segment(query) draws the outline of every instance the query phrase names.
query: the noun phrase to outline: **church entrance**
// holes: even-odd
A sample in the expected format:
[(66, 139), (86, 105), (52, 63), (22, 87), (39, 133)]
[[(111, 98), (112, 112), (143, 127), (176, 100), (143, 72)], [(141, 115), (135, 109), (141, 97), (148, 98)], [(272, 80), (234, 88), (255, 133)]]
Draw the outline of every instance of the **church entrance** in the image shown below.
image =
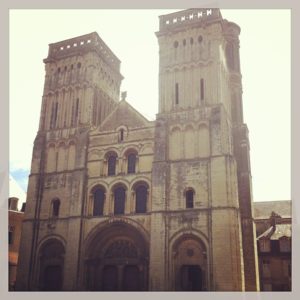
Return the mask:
[(44, 283), (45, 281), (44, 290), (47, 291), (60, 291), (62, 287), (62, 270), (61, 266), (49, 266), (45, 268), (44, 277)]
[(149, 262), (148, 247), (142, 235), (134, 228), (127, 224), (121, 224), (119, 223), (110, 225), (95, 236), (91, 243), (89, 257), (86, 261), (86, 274), (87, 290), (104, 291), (144, 291), (148, 289), (148, 268)]
[(190, 234), (187, 234), (182, 236), (174, 243), (173, 248), (173, 256), (172, 260), (173, 276), (174, 276), (172, 289), (179, 291), (203, 291), (208, 290), (208, 283), (207, 260), (207, 255), (206, 248), (203, 242), (198, 238)]
[(118, 271), (116, 266), (105, 266), (103, 269), (103, 291), (116, 291), (118, 288)]
[(196, 265), (185, 265), (181, 267), (181, 290), (184, 291), (201, 291), (202, 289), (202, 272), (200, 267)]
[(39, 290), (46, 291), (58, 291), (62, 290), (63, 284), (63, 270), (65, 249), (61, 242), (55, 239), (50, 239), (44, 243), (39, 252)]
[(126, 291), (136, 291), (140, 290), (139, 277), (139, 271), (138, 267), (133, 265), (134, 266), (127, 266), (124, 268), (123, 279), (123, 290)]

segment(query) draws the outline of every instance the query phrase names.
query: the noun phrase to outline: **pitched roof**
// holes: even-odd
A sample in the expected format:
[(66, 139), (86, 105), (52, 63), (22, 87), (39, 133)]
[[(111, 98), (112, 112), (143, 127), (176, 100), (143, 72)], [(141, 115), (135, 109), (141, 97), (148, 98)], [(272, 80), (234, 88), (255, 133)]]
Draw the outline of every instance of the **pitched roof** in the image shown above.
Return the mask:
[(124, 125), (131, 128), (144, 127), (148, 127), (151, 123), (152, 122), (148, 120), (128, 103), (126, 100), (121, 100), (116, 107), (106, 118), (102, 123), (100, 126), (100, 130), (103, 131), (115, 130), (118, 126)]
[(273, 211), (280, 215), (280, 216), (284, 218), (289, 217), (289, 218), (292, 216), (291, 207), (292, 204), (290, 200), (285, 200), (281, 201), (271, 201), (257, 202), (253, 202), (254, 214), (254, 218), (256, 219), (260, 219), (269, 218), (271, 214)]
[(262, 238), (273, 240), (277, 240), (283, 237), (286, 237), (291, 238), (291, 224), (277, 224), (274, 226), (272, 226), (269, 228), (256, 239), (258, 240)]

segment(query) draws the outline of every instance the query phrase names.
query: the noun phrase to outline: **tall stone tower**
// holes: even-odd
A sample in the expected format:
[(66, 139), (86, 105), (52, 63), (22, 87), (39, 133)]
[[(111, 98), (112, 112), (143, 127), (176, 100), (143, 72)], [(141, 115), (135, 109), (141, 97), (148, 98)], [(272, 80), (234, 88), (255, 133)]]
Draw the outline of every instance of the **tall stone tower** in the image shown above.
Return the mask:
[(251, 178), (247, 129), (242, 116), (242, 91), (239, 61), (239, 26), (223, 19), (219, 9), (190, 9), (160, 17), (160, 27), (157, 35), (159, 46), (159, 110), (156, 121), (149, 121), (136, 111), (125, 99), (119, 100), (121, 79), (120, 62), (97, 34), (93, 33), (49, 45), (49, 56), (44, 60), (46, 72), (39, 129), (34, 145), (20, 252), (16, 290), (167, 291), (229, 291), (258, 290), (258, 282), (255, 231), (252, 215)]
[(239, 64), (239, 26), (223, 19), (219, 9), (192, 9), (166, 15), (160, 17), (160, 27), (157, 33), (159, 48), (159, 111), (156, 124), (154, 159), (152, 173), (152, 217), (150, 261), (151, 290), (183, 290), (188, 283), (198, 290), (197, 284), (184, 278), (193, 278), (201, 283), (201, 289), (226, 291), (258, 289), (258, 280), (255, 235), (252, 214), (249, 157), (247, 130), (242, 118), (241, 79)]
[[(77, 271), (77, 265), (79, 257), (82, 222), (83, 200), (85, 196), (85, 189), (87, 173), (87, 157), (88, 135), (91, 128), (100, 124), (104, 119), (116, 106), (119, 100), (120, 85), (122, 78), (120, 71), (120, 61), (100, 38), (96, 32), (49, 45), (48, 57), (44, 60), (46, 72), (39, 128), (34, 144), (31, 172), (29, 179), (26, 212), (24, 221), (20, 253), (20, 263), (17, 284), (17, 290), (34, 290), (43, 289), (37, 276), (38, 272), (43, 272), (43, 266), (39, 265), (38, 253), (43, 253), (47, 257), (47, 245), (40, 246), (47, 236), (57, 236), (58, 240), (69, 239), (65, 250), (68, 254), (63, 261), (68, 268), (63, 271), (69, 274), (64, 281), (61, 289), (68, 290), (76, 289)], [(55, 266), (59, 268), (62, 260), (57, 259)], [(57, 249), (63, 249), (58, 244)], [(63, 252), (57, 256), (64, 256)]]

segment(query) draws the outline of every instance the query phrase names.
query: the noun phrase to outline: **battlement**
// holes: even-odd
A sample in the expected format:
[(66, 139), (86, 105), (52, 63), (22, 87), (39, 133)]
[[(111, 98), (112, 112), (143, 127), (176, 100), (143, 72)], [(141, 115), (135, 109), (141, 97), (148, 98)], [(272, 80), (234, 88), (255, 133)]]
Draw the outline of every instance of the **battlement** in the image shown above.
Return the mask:
[(117, 57), (99, 36), (96, 32), (93, 32), (88, 34), (69, 39), (55, 43), (49, 44), (48, 57), (44, 61), (45, 63), (49, 62), (53, 60), (61, 59), (78, 54), (80, 54), (86, 51), (96, 51), (101, 57), (104, 61), (114, 69), (118, 71), (120, 70), (120, 61)]
[(160, 22), (159, 30), (158, 34), (163, 33), (170, 30), (177, 29), (188, 26), (192, 24), (199, 24), (203, 23), (222, 19), (221, 13), (218, 8), (193, 8), (165, 15), (159, 16)]

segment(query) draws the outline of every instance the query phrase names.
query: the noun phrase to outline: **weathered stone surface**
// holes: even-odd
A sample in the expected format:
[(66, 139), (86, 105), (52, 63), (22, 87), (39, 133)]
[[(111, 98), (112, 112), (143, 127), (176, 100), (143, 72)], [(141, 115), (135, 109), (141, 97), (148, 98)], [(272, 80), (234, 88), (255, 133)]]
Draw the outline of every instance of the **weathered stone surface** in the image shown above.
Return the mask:
[[(238, 42), (238, 26), (223, 20), (218, 9), (194, 9), (160, 17), (160, 30), (157, 34), (160, 50), (159, 95), (159, 111), (155, 122), (148, 121), (124, 100), (119, 101), (121, 79), (119, 60), (95, 32), (50, 45), (49, 54), (45, 61), (46, 75), (39, 132), (34, 147), (20, 257), (20, 271), (16, 287), (20, 290), (62, 289), (67, 290), (150, 290), (154, 291), (179, 290), (238, 291), (258, 289), (257, 262), (255, 251), (255, 234), (252, 216), (251, 181), (247, 130), (242, 121), (241, 84), (239, 71)], [(64, 252), (58, 261), (41, 255), (43, 247), (54, 241)], [(130, 245), (133, 255), (124, 255), (124, 245)], [(113, 253), (120, 253), (118, 259)]]

